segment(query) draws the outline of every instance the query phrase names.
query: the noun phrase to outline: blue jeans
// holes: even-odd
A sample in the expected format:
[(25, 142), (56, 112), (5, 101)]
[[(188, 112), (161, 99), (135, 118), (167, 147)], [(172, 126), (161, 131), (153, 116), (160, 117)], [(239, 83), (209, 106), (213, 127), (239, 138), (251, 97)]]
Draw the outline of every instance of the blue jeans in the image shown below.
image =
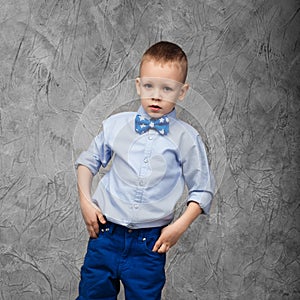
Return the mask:
[(166, 255), (151, 251), (163, 228), (131, 229), (109, 222), (105, 225), (101, 225), (98, 239), (90, 239), (85, 258), (81, 271), (81, 280), (79, 286), (79, 296), (77, 300), (99, 299), (104, 300), (116, 300), (120, 289), (120, 281), (123, 282), (126, 300), (161, 300), (161, 292), (165, 283), (165, 273), (164, 269), (165, 265)]

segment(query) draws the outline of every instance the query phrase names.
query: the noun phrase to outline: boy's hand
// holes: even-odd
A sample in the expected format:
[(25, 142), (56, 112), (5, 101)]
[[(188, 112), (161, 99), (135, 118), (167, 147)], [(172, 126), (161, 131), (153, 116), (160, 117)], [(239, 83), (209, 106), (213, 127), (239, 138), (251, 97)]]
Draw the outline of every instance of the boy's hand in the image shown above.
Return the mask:
[(90, 237), (97, 238), (99, 231), (99, 226), (98, 222), (105, 224), (106, 220), (98, 206), (97, 206), (92, 202), (91, 191), (91, 187), (93, 176), (90, 170), (86, 166), (80, 165), (78, 167), (78, 189), (80, 201), (80, 205), (83, 217), (87, 227)]
[(171, 247), (175, 245), (185, 230), (181, 230), (184, 228), (180, 228), (180, 224), (173, 223), (164, 228), (163, 229), (159, 238), (156, 242), (152, 250), (152, 251), (160, 253), (166, 253)]
[(87, 201), (81, 201), (81, 209), (84, 220), (86, 224), (87, 229), (91, 238), (97, 238), (99, 233), (99, 222), (105, 225), (106, 221), (106, 220), (101, 211), (95, 204), (90, 201), (86, 200)]
[(152, 250), (152, 251), (160, 253), (166, 253), (171, 247), (175, 245), (181, 236), (187, 229), (194, 220), (201, 214), (202, 210), (198, 203), (194, 202), (195, 201), (190, 201), (185, 211), (180, 218), (176, 220), (173, 224), (168, 225), (167, 227), (163, 228), (161, 234), (159, 238), (156, 242)]

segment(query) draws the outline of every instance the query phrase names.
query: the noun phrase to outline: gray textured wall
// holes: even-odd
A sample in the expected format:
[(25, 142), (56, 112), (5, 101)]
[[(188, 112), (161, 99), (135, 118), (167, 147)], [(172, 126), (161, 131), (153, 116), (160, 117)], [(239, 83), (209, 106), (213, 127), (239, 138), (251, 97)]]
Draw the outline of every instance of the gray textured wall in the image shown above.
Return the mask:
[(299, 156), (299, 121), (300, 3), (295, 0), (246, 0), (136, 1), (124, 0), (104, 1), (96, 0), (74, 1), (0, 0), (0, 170), (0, 299), (75, 299), (80, 269), (88, 237), (79, 209), (73, 165), (74, 155), (92, 138), (93, 130), (113, 109), (117, 111), (123, 108), (111, 98), (114, 88), (105, 93), (108, 88), (135, 77), (140, 56), (149, 45), (161, 39), (177, 42), (186, 50), (190, 61), (189, 80), (195, 93), (203, 96), (213, 118), (206, 123), (199, 120), (204, 116), (198, 97), (192, 97), (188, 108), (182, 111), (182, 116), (192, 123), (200, 124), (218, 180), (219, 186), (210, 218), (199, 218), (176, 246), (170, 251), (167, 266), (167, 282), (164, 292), (164, 299), (188, 300), (197, 299), (209, 300), (300, 299), (299, 276)]

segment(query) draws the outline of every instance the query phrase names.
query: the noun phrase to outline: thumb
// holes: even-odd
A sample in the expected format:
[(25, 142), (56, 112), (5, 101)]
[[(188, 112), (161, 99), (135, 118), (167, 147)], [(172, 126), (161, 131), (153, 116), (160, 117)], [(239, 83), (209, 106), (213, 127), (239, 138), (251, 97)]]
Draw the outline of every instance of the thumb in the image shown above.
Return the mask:
[(106, 224), (107, 221), (105, 216), (100, 212), (98, 212), (97, 215), (97, 217), (101, 224)]

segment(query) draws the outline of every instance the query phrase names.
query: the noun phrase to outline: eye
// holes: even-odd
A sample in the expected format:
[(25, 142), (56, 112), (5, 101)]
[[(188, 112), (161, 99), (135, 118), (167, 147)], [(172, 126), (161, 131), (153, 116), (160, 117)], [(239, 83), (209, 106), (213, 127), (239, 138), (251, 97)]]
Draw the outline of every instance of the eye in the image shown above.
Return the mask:
[(146, 89), (151, 89), (152, 88), (152, 84), (148, 83), (146, 83), (142, 86)]
[(174, 90), (170, 87), (168, 86), (166, 86), (162, 89), (166, 92), (170, 92)]

